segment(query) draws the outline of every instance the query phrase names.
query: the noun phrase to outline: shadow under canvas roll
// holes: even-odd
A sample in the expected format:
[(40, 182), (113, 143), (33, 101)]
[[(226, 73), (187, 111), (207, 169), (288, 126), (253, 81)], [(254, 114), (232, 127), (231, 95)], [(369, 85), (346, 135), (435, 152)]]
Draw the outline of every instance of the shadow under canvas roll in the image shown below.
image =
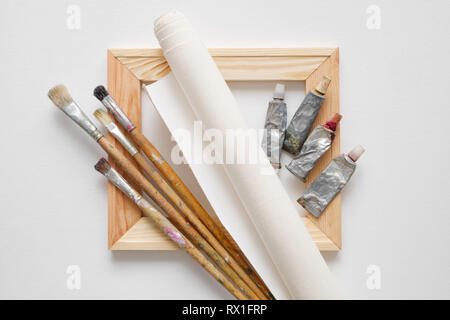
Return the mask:
[[(263, 159), (263, 163), (251, 164), (224, 164), (224, 169), (247, 212), (293, 299), (342, 299), (341, 293), (328, 268), (297, 213), (295, 208), (275, 173), (271, 174), (263, 174), (268, 168), (272, 169), (261, 147), (257, 147), (258, 159)], [(197, 118), (202, 121), (205, 128), (214, 128), (224, 132), (228, 129), (248, 129), (247, 125), (231, 92), (205, 46), (201, 42), (189, 23), (181, 13), (172, 12), (159, 18), (155, 23), (155, 32), (173, 74)]]

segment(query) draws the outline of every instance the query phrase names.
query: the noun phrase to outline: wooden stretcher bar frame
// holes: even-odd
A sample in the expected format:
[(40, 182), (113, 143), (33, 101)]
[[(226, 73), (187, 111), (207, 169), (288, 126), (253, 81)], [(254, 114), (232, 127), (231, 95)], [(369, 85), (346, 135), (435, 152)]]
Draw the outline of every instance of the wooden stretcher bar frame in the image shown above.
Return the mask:
[[(339, 49), (335, 47), (305, 47), (301, 48), (230, 48), (210, 49), (210, 53), (227, 81), (306, 81), (305, 92), (312, 90), (323, 75), (329, 76), (332, 80), (324, 103), (314, 125), (324, 123), (331, 114), (339, 111)], [(133, 122), (140, 128), (141, 122), (141, 93), (142, 85), (157, 81), (171, 71), (160, 49), (108, 49), (108, 91), (118, 102)], [(143, 217), (138, 207), (113, 186), (109, 182), (108, 187), (108, 247), (112, 250), (175, 250), (179, 249), (165, 235), (154, 227), (150, 219)], [(341, 249), (341, 199), (339, 194), (318, 219), (309, 214), (305, 217), (301, 217), (316, 244), (321, 251), (337, 251)], [(335, 140), (330, 149), (320, 160), (308, 177), (306, 184), (310, 184), (334, 157), (340, 154), (340, 131), (338, 127)]]

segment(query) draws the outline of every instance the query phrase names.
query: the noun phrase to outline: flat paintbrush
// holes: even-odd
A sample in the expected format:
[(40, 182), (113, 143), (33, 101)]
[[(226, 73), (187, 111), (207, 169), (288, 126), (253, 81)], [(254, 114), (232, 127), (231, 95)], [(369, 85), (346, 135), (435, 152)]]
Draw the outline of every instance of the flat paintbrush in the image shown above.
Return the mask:
[[(207, 228), (191, 210), (183, 200), (163, 178), (156, 169), (155, 170), (145, 158), (133, 145), (114, 122), (113, 118), (105, 110), (97, 109), (93, 114), (122, 145), (136, 161), (140, 168), (146, 173), (165, 195), (176, 205), (177, 209), (183, 213), (187, 219), (197, 230), (225, 260), (250, 288), (255, 293), (259, 299), (266, 299), (265, 295), (230, 254), (226, 250), (221, 244)], [(248, 288), (245, 288), (244, 292), (248, 291)]]
[[(241, 250), (231, 237), (224, 227), (217, 224), (206, 211), (177, 174), (153, 145), (129, 119), (114, 99), (101, 84), (94, 89), (94, 95), (113, 115), (117, 120), (130, 135), (135, 143), (144, 153), (178, 193), (189, 207), (195, 212), (198, 217), (208, 229), (222, 245), (247, 273), (268, 298), (274, 298), (267, 287), (245, 258)], [(254, 290), (259, 293), (261, 291)]]
[(245, 283), (216, 251), (212, 247), (190, 224), (186, 222), (184, 218), (160, 192), (146, 179), (129, 159), (106, 138), (103, 135), (87, 117), (71, 97), (66, 87), (62, 85), (58, 85), (49, 90), (48, 96), (54, 103), (58, 107), (85, 131), (108, 153), (119, 167), (135, 182), (140, 189), (144, 190), (167, 215), (174, 224), (199, 247), (201, 247), (222, 270), (252, 299), (257, 299), (257, 296), (249, 289)]
[(226, 288), (231, 293), (238, 299), (245, 299), (241, 292), (235, 288), (233, 284), (205, 257), (202, 254), (188, 239), (184, 237), (176, 227), (162, 214), (135, 190), (128, 183), (117, 171), (113, 169), (106, 159), (102, 158), (95, 164), (95, 169), (101, 173), (135, 203), (136, 203), (146, 216), (152, 219), (155, 224), (173, 241), (181, 248), (185, 250), (190, 255), (214, 278)]

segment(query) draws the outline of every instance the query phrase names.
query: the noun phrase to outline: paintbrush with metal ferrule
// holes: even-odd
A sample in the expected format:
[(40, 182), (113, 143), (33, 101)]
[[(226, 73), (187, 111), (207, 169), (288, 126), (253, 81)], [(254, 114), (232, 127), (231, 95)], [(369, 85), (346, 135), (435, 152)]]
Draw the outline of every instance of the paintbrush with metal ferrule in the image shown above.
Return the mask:
[(144, 153), (178, 193), (184, 201), (192, 210), (206, 227), (229, 253), (257, 286), (257, 288), (250, 283), (251, 287), (260, 296), (261, 290), (267, 298), (274, 299), (268, 288), (247, 260), (237, 244), (234, 241), (224, 227), (216, 223), (206, 211), (173, 169), (153, 145), (129, 119), (114, 99), (101, 84), (94, 89), (94, 96), (102, 103), (121, 125), (130, 135), (135, 143)]
[(173, 241), (181, 248), (185, 250), (190, 255), (214, 278), (228, 290), (232, 294), (238, 299), (245, 299), (241, 292), (235, 288), (231, 281), (226, 278), (184, 235), (160, 212), (146, 200), (134, 189), (130, 185), (108, 162), (105, 158), (101, 158), (95, 166), (95, 169), (103, 175), (135, 203), (141, 209), (145, 216), (150, 217), (157, 226), (160, 229)]
[(64, 112), (94, 139), (111, 157), (118, 166), (136, 183), (138, 188), (142, 189), (167, 215), (172, 222), (193, 242), (205, 252), (216, 264), (221, 269), (252, 299), (257, 299), (257, 296), (247, 287), (245, 283), (228, 264), (196, 230), (193, 226), (186, 222), (184, 217), (177, 210), (147, 179), (135, 166), (133, 162), (124, 155), (105, 137), (101, 133), (82, 111), (78, 105), (73, 100), (65, 86), (59, 84), (48, 91), (49, 98)]
[(252, 280), (214, 236), (191, 210), (183, 200), (163, 178), (150, 164), (145, 158), (133, 145), (122, 132), (119, 127), (115, 124), (113, 119), (105, 110), (97, 109), (93, 114), (122, 145), (136, 161), (139, 166), (158, 187), (164, 194), (168, 198), (176, 205), (178, 210), (182, 212), (190, 223), (195, 227), (202, 237), (211, 244), (211, 245), (233, 269), (245, 283), (244, 285), (239, 278), (233, 279), (239, 286), (243, 285), (243, 291), (253, 299), (266, 299), (264, 294)]

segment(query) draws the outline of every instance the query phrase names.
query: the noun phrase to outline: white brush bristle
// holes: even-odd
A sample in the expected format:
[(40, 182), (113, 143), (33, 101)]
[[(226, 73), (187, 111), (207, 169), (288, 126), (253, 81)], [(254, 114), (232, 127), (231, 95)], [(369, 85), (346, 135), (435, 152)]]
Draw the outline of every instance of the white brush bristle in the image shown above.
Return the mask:
[(97, 109), (93, 114), (104, 126), (108, 126), (109, 124), (113, 122), (113, 118), (109, 115), (107, 111), (101, 109)]
[(73, 100), (67, 89), (64, 85), (56, 85), (48, 91), (48, 96), (57, 107), (62, 108), (63, 108), (74, 101)]

